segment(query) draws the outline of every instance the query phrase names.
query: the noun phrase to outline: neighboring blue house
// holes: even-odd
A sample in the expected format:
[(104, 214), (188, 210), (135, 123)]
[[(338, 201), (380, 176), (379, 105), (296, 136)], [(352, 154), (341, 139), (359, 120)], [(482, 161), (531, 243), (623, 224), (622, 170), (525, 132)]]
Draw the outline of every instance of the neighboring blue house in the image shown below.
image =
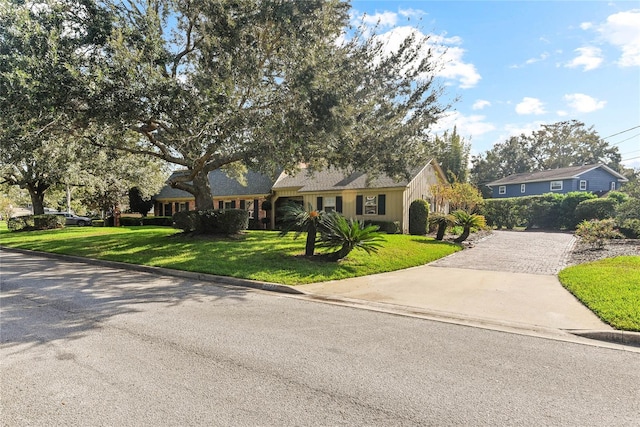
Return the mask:
[(554, 193), (564, 194), (569, 192), (580, 191), (599, 193), (620, 189), (621, 183), (628, 181), (624, 176), (603, 164), (576, 166), (544, 171), (514, 174), (486, 184), (492, 191), (492, 198), (501, 198), (516, 197)]

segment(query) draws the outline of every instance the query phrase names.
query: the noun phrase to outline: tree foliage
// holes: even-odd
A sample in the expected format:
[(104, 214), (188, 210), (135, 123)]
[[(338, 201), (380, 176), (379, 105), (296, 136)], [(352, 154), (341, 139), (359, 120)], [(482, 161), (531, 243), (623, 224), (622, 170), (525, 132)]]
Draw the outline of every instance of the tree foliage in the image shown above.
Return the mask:
[[(436, 62), (429, 58), (419, 61), (416, 54), (423, 41), (410, 36), (394, 53), (385, 54), (384, 44), (373, 35), (365, 37), (365, 31), (343, 34), (348, 18), (348, 4), (338, 1), (309, 0), (300, 2), (272, 0), (263, 1), (201, 0), (188, 2), (151, 0), (145, 4), (126, 3), (113, 6), (116, 22), (101, 68), (90, 77), (94, 87), (91, 103), (93, 120), (104, 123), (123, 132), (135, 132), (144, 137), (144, 143), (119, 146), (132, 152), (154, 155), (186, 169), (188, 173), (177, 176), (169, 184), (194, 195), (198, 209), (212, 208), (207, 173), (215, 169), (240, 163), (246, 168), (272, 173), (281, 167), (293, 171), (301, 161), (318, 168), (333, 166), (380, 171), (396, 176), (404, 174), (427, 154), (425, 133), (445, 108), (438, 103), (440, 89), (434, 82)], [(337, 43), (341, 35), (346, 42)], [(388, 149), (391, 140), (395, 149)]]
[(457, 133), (457, 129), (455, 126), (451, 134), (447, 131), (441, 136), (437, 135), (433, 141), (432, 152), (434, 156), (442, 168), (449, 183), (459, 182), (463, 183), (468, 181), (468, 167), (471, 144)]
[(586, 128), (584, 123), (574, 120), (570, 120), (542, 126), (531, 134), (511, 137), (503, 143), (499, 143), (486, 152), (472, 158), (471, 181), (479, 186), (511, 174), (539, 171), (579, 165), (603, 163), (615, 170), (620, 169), (621, 157), (616, 146), (610, 146), (605, 140), (601, 139), (593, 127)]
[(90, 0), (82, 1), (43, 0), (35, 2), (4, 2), (0, 10), (0, 105), (0, 179), (11, 185), (16, 185), (29, 191), (35, 215), (44, 213), (44, 193), (52, 186), (63, 181), (68, 172), (70, 165), (77, 161), (77, 141), (69, 134), (78, 124), (79, 113), (86, 107), (85, 96), (87, 92), (79, 78), (79, 71), (90, 67), (92, 52), (105, 40), (109, 25), (107, 15)]

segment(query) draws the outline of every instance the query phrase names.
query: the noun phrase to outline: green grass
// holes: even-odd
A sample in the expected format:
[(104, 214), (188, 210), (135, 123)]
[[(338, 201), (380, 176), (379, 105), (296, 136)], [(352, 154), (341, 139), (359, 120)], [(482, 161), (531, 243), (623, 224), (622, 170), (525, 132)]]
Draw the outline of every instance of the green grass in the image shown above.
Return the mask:
[(640, 256), (621, 256), (583, 264), (566, 268), (559, 273), (559, 279), (564, 286), (605, 322), (617, 329), (632, 331), (640, 331)]
[(404, 235), (384, 235), (383, 246), (377, 254), (369, 255), (362, 251), (353, 251), (346, 260), (336, 263), (311, 260), (304, 257), (304, 236), (294, 240), (291, 236), (279, 237), (277, 232), (263, 231), (250, 231), (236, 239), (183, 236), (173, 228), (148, 226), (136, 227), (72, 227), (56, 230), (8, 233), (6, 225), (0, 229), (0, 244), (5, 246), (32, 250), (190, 271), (294, 285), (354, 277), (402, 269), (424, 264), (459, 250), (459, 246), (429, 238)]

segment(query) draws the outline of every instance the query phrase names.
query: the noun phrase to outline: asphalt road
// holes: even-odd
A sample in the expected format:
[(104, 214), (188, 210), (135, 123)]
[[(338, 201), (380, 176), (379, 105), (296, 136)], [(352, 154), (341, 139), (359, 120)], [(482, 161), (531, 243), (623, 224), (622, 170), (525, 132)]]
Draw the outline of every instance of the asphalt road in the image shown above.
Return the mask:
[(74, 426), (245, 425), (251, 426), (422, 425), (576, 425), (640, 425), (640, 354), (624, 351), (530, 337), (318, 303), (292, 296), (59, 261), (1, 251), (0, 346), (0, 425)]

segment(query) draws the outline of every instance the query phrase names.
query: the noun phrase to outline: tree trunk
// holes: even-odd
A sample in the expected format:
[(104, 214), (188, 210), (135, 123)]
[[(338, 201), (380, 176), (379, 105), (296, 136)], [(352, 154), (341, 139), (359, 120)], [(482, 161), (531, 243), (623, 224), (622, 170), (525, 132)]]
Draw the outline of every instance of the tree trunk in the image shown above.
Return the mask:
[(194, 191), (193, 194), (195, 198), (195, 206), (197, 210), (210, 210), (214, 209), (214, 207), (211, 189), (208, 177), (208, 172), (204, 171), (199, 171), (194, 178), (193, 183), (193, 187)]
[(436, 240), (441, 241), (443, 240), (445, 232), (446, 232), (447, 224), (445, 223), (440, 223), (442, 224), (438, 224), (437, 234), (436, 236)]
[(28, 186), (27, 188), (29, 192), (31, 198), (33, 209), (33, 215), (40, 215), (44, 214), (44, 191), (41, 191), (39, 187), (37, 188), (32, 186)]
[(464, 227), (463, 229), (463, 233), (457, 238), (453, 242), (460, 243), (467, 239), (470, 233), (470, 227)]
[(313, 256), (315, 251), (315, 244), (317, 228), (315, 221), (310, 220), (308, 225), (305, 252), (305, 256)]

